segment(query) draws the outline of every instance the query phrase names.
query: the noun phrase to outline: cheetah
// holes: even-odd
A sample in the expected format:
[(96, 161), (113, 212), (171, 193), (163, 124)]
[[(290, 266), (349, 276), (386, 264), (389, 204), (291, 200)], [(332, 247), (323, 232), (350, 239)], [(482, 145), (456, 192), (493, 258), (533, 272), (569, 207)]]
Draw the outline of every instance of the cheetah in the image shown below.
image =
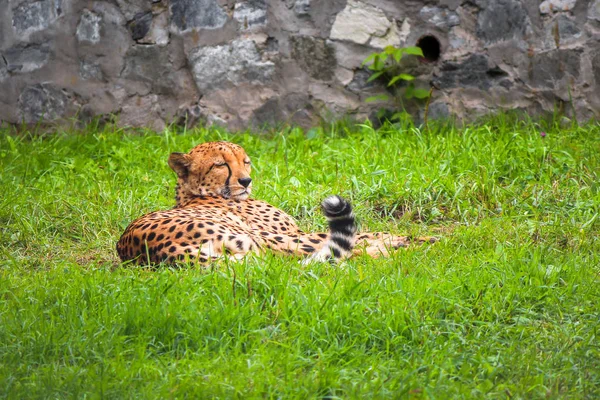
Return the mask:
[[(306, 233), (300, 230), (293, 218), (281, 210), (265, 202), (250, 198), (252, 190), (251, 161), (242, 146), (227, 142), (208, 142), (196, 146), (188, 153), (172, 153), (167, 162), (177, 176), (176, 206), (169, 210), (152, 212), (137, 219), (128, 226), (117, 244), (117, 251), (121, 260), (140, 264), (173, 263), (187, 261), (205, 264), (227, 255), (239, 259), (250, 253), (259, 253), (268, 250), (279, 253), (306, 257), (304, 262), (345, 259), (355, 254), (365, 253), (374, 257), (387, 256), (391, 249), (405, 247), (412, 241), (407, 237), (395, 236), (385, 233), (364, 233), (357, 236), (356, 223), (351, 204), (340, 196), (330, 196), (321, 203), (322, 210), (328, 221), (329, 231), (325, 233)], [(431, 241), (431, 238), (419, 238), (419, 242)]]

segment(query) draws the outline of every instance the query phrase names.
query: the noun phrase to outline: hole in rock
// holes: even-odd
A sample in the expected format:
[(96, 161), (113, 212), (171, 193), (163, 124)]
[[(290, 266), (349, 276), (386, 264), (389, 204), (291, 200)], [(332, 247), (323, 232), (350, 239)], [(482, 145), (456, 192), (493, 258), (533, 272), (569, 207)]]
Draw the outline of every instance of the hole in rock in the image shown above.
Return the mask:
[(421, 60), (425, 62), (433, 63), (439, 60), (441, 53), (441, 45), (439, 41), (435, 36), (431, 35), (427, 35), (420, 38), (417, 42), (417, 47), (421, 48), (424, 56)]

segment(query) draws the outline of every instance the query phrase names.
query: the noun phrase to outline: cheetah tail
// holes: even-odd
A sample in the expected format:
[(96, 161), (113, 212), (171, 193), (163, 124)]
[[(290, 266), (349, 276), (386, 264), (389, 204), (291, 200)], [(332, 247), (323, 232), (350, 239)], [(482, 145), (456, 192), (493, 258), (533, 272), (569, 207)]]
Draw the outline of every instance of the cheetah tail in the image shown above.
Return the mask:
[(321, 204), (322, 210), (328, 221), (329, 229), (329, 238), (321, 249), (312, 255), (307, 261), (315, 260), (316, 261), (324, 261), (332, 258), (336, 260), (346, 258), (351, 255), (355, 240), (356, 232), (357, 231), (355, 217), (353, 213), (351, 204), (340, 196), (334, 195), (326, 198)]

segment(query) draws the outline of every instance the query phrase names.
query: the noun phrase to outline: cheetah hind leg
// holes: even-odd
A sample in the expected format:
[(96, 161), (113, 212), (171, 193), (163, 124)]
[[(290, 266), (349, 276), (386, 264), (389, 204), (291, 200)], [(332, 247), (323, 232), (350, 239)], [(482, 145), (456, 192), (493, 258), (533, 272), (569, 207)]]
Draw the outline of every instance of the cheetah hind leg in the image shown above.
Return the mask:
[(392, 235), (385, 232), (373, 232), (371, 233), (361, 233), (356, 237), (356, 244), (352, 254), (359, 255), (366, 254), (374, 258), (383, 257), (388, 257), (391, 251), (401, 248), (405, 248), (411, 245), (416, 244), (420, 245), (426, 243), (435, 243), (439, 238), (426, 236), (424, 237), (400, 236)]

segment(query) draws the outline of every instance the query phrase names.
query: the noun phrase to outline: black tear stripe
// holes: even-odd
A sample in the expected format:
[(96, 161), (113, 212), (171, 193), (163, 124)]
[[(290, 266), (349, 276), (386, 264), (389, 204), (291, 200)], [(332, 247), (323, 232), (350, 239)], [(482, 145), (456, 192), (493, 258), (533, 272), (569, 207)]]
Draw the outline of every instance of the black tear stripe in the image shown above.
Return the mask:
[(223, 164), (227, 167), (228, 171), (228, 176), (225, 182), (226, 193), (227, 192), (231, 195), (230, 183), (230, 179), (232, 175), (232, 171), (228, 163)]

